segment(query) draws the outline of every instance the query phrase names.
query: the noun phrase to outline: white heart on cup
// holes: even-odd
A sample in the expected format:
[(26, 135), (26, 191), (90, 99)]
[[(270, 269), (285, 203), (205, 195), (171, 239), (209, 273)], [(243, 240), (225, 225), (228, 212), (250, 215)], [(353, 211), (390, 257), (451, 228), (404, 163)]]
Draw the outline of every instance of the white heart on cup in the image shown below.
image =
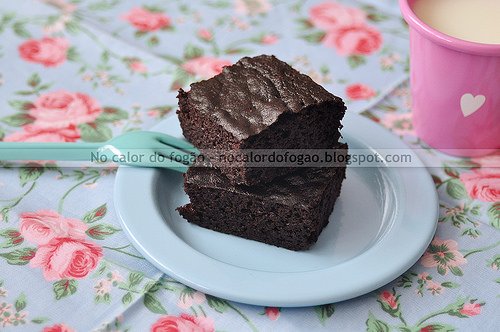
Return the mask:
[(477, 111), (482, 107), (486, 100), (486, 98), (484, 95), (480, 95), (474, 96), (469, 93), (467, 93), (462, 96), (460, 102), (461, 108), (462, 114), (463, 112), (464, 117), (470, 116), (471, 115)]

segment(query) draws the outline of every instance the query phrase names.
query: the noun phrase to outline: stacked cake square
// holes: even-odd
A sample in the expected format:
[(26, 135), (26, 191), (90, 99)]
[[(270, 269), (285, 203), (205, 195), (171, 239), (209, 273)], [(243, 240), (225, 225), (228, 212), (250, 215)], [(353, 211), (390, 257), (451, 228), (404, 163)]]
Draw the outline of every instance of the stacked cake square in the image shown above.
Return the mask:
[[(346, 155), (347, 145), (339, 143), (341, 123), (345, 110), (344, 102), (307, 77), (273, 56), (262, 55), (253, 58), (245, 57), (232, 66), (223, 68), (222, 73), (208, 80), (192, 84), (189, 92), (179, 91), (179, 106), (178, 115), (184, 136), (210, 160), (212, 151), (243, 154), (248, 150), (327, 149), (338, 149)], [(191, 203), (178, 208), (179, 213), (190, 222), (209, 229), (293, 250), (305, 250), (316, 242), (323, 228), (327, 225), (345, 175), (345, 164), (337, 164), (333, 167), (268, 167), (242, 162), (231, 165), (225, 164), (200, 162), (193, 165), (184, 176), (184, 186)]]

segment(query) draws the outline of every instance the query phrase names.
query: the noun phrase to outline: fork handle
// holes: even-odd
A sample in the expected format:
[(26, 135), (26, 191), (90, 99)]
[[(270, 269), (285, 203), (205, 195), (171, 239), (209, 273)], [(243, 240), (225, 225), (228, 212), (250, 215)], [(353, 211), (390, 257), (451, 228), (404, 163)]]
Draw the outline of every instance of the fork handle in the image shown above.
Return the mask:
[(103, 143), (37, 143), (15, 142), (0, 142), (0, 160), (45, 160), (68, 161), (90, 161), (93, 155), (95, 157), (98, 151), (103, 145)]

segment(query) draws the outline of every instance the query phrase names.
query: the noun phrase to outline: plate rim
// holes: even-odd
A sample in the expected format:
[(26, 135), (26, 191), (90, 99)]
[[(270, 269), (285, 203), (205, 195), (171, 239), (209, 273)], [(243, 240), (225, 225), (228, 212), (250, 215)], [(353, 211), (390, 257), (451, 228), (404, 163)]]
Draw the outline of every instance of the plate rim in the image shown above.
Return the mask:
[[(167, 239), (156, 239), (169, 242), (169, 246), (176, 249), (176, 253), (166, 257), (154, 249), (154, 240), (146, 241), (128, 220), (140, 217), (140, 213), (133, 206), (134, 200), (124, 187), (127, 177), (126, 173), (140, 173), (147, 181), (133, 181), (136, 192), (150, 190), (151, 200), (141, 203), (164, 223), (154, 196), (155, 179), (158, 175), (154, 169), (143, 169), (126, 167), (120, 167), (116, 176), (114, 190), (114, 205), (122, 227), (134, 247), (150, 262), (163, 272), (186, 285), (205, 293), (226, 299), (247, 304), (283, 307), (293, 307), (317, 305), (347, 300), (370, 292), (394, 280), (416, 263), (428, 246), (436, 231), (439, 209), (437, 193), (431, 177), (420, 159), (400, 138), (365, 117), (347, 112), (343, 122), (343, 132), (355, 132), (354, 137), (376, 151), (375, 143), (382, 142), (396, 149), (408, 149), (416, 168), (405, 168), (405, 172), (397, 171), (403, 185), (404, 202), (413, 202), (416, 196), (421, 204), (430, 208), (418, 209), (416, 204), (406, 204), (403, 215), (398, 218), (378, 241), (365, 251), (346, 261), (324, 269), (288, 273), (252, 270), (222, 262), (197, 251), (182, 240), (172, 230)], [(386, 268), (379, 268), (380, 263), (387, 263), (386, 259), (373, 259), (379, 257), (392, 257), (391, 264)], [(408, 184), (419, 180), (417, 190), (406, 191)], [(402, 217), (410, 218), (409, 229), (402, 228)], [(170, 119), (168, 117), (156, 125), (152, 130), (163, 127)], [(299, 281), (310, 287), (295, 287)], [(335, 283), (327, 283), (332, 277), (336, 278)], [(179, 256), (190, 258), (188, 263)], [(364, 138), (371, 138), (370, 144)], [(360, 275), (360, 270), (365, 271), (364, 275)], [(406, 251), (396, 250), (406, 247)]]

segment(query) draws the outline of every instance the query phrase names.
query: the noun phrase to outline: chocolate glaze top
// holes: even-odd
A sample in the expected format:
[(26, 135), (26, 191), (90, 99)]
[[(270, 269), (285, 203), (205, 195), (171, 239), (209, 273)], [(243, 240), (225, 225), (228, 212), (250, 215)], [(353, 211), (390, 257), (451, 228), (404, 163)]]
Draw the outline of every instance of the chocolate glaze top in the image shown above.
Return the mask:
[(338, 107), (332, 107), (332, 111), (340, 111), (343, 115), (344, 107), (342, 100), (330, 93), (307, 76), (300, 73), (284, 62), (279, 60), (275, 56), (261, 55), (252, 58), (248, 57), (243, 58), (235, 64), (224, 68), (221, 74), (207, 80), (192, 84), (188, 95), (190, 105), (195, 109), (210, 116), (237, 139), (242, 140), (259, 133), (275, 122), (281, 114), (290, 112), (297, 113), (309, 107), (325, 103), (334, 103)]
[(266, 184), (254, 186), (232, 185), (226, 177), (222, 175), (218, 169), (211, 167), (201, 167), (198, 163), (194, 167), (190, 167), (185, 177), (186, 180), (185, 185), (194, 185), (206, 188), (216, 188), (220, 190), (228, 191), (250, 196), (258, 196), (275, 202), (280, 204), (307, 207), (314, 203), (322, 197), (322, 193), (329, 184), (334, 178), (339, 177), (340, 168), (333, 167), (311, 168), (303, 168), (293, 173)]

